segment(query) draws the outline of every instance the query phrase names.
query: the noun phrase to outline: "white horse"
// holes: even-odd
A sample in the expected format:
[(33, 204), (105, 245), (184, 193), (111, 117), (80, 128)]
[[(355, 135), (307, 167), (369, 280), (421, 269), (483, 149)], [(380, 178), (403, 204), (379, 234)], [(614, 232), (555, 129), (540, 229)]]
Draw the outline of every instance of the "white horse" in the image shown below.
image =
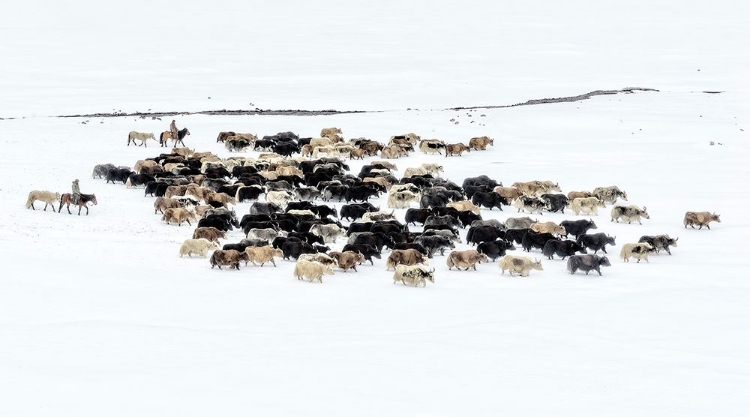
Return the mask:
[(156, 141), (155, 137), (153, 133), (145, 133), (134, 131), (130, 131), (128, 137), (128, 147), (131, 142), (136, 146), (136, 140), (140, 140), (141, 142), (139, 146), (143, 146), (147, 147), (145, 142), (149, 139)]
[(49, 204), (52, 208), (53, 212), (55, 212), (54, 205), (55, 202), (60, 201), (61, 197), (60, 193), (53, 192), (49, 191), (35, 190), (30, 192), (26, 204), (26, 209), (31, 208), (35, 210), (33, 203), (37, 200), (44, 201), (45, 203), (44, 212)]

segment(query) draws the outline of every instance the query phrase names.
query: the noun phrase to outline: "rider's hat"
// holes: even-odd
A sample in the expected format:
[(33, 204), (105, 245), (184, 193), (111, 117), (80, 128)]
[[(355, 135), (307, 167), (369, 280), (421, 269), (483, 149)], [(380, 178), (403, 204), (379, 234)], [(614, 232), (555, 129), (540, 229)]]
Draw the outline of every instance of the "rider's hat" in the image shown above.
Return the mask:
[(72, 182), (76, 182), (76, 183), (80, 181), (77, 179), (76, 179)]

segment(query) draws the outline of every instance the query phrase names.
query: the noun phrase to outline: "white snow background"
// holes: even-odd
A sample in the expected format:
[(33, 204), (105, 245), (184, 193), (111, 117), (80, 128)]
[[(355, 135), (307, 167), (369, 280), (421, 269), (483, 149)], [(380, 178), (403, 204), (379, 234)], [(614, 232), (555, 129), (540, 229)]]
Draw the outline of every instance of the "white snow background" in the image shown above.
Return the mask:
[[(15, 2), (0, 15), (0, 140), (2, 144), (0, 230), (4, 269), (0, 283), (0, 416), (227, 416), (231, 415), (424, 416), (566, 415), (577, 416), (746, 416), (750, 411), (750, 294), (746, 215), (749, 150), (747, 135), (750, 7), (741, 2), (431, 1), (146, 2)], [(444, 163), (445, 177), (460, 184), (465, 177), (486, 174), (507, 185), (516, 181), (553, 180), (566, 192), (616, 184), (628, 193), (629, 203), (646, 206), (652, 218), (641, 225), (610, 223), (609, 206), (594, 218), (601, 231), (618, 237), (602, 276), (569, 275), (562, 260), (543, 260), (544, 269), (526, 278), (502, 276), (496, 263), (478, 265), (477, 271), (448, 271), (442, 255), (432, 259), (437, 281), (423, 289), (394, 285), (382, 259), (353, 272), (325, 276), (323, 284), (300, 282), (292, 277), (293, 261), (235, 271), (211, 269), (207, 258), (179, 258), (178, 248), (194, 228), (163, 224), (143, 191), (90, 178), (95, 164), (129, 165), (162, 152), (151, 141), (148, 148), (125, 146), (128, 131), (164, 132), (172, 118), (58, 118), (53, 116), (116, 112), (253, 109), (380, 110), (372, 113), (309, 117), (177, 115), (177, 126), (189, 128), (188, 147), (231, 156), (215, 139), (219, 131), (232, 130), (267, 135), (290, 130), (304, 136), (317, 136), (322, 127), (341, 126), (347, 139), (362, 136), (386, 142), (391, 135), (409, 132), (457, 143), (482, 134), (495, 138), (495, 147), (450, 158), (418, 154), (396, 161), (400, 171), (423, 162)], [(23, 208), (29, 190), (69, 191), (73, 178), (80, 178), (82, 191), (98, 195), (88, 217)], [(651, 255), (650, 263), (625, 263), (617, 257), (622, 243), (636, 242), (641, 235), (665, 233), (680, 239), (672, 254)], [(597, 97), (579, 102), (498, 109), (440, 110), (457, 106), (502, 105), (624, 87), (649, 87), (660, 91)], [(682, 217), (687, 210), (720, 212), (722, 222), (700, 231), (683, 228)], [(508, 206), (502, 211), (481, 210), (484, 218), (519, 216)], [(533, 217), (557, 222), (577, 217), (568, 212)], [(240, 241), (242, 232), (235, 229), (224, 243)], [(247, 213), (250, 202), (236, 205), (238, 216)], [(349, 162), (353, 174), (368, 160)], [(372, 201), (385, 209), (385, 196)]]

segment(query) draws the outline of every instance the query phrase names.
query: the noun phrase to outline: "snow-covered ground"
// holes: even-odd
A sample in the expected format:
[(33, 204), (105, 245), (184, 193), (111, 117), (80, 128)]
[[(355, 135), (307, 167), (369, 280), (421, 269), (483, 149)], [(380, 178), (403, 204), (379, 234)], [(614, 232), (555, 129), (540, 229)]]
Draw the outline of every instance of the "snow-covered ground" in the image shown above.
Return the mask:
[[(591, 2), (501, 2), (382, 2), (366, 6), (347, 2), (283, 2), (255, 5), (227, 0), (204, 4), (134, 2), (116, 6), (81, 0), (62, 4), (23, 3), (0, 15), (1, 55), (0, 141), (2, 145), (0, 231), (4, 269), (0, 283), (0, 415), (13, 416), (373, 415), (424, 416), (566, 415), (745, 416), (750, 408), (749, 268), (742, 239), (750, 230), (744, 213), (750, 199), (742, 190), (750, 177), (747, 129), (747, 6), (723, 1), (701, 4), (635, 1), (619, 7)], [(567, 274), (564, 260), (543, 260), (544, 269), (524, 278), (501, 276), (497, 262), (478, 265), (477, 272), (449, 271), (442, 256), (433, 258), (437, 282), (421, 289), (394, 285), (382, 259), (355, 271), (326, 276), (321, 286), (292, 278), (293, 262), (231, 271), (211, 269), (206, 258), (179, 258), (178, 248), (194, 228), (164, 224), (143, 191), (90, 178), (95, 164), (128, 165), (163, 152), (151, 141), (148, 148), (125, 146), (128, 131), (162, 132), (172, 118), (56, 118), (47, 116), (112, 111), (254, 109), (386, 110), (382, 112), (315, 117), (178, 115), (177, 126), (189, 128), (188, 147), (230, 156), (215, 139), (219, 131), (232, 130), (266, 135), (288, 130), (315, 137), (323, 127), (340, 126), (347, 138), (363, 136), (385, 142), (391, 135), (410, 132), (455, 142), (486, 134), (496, 139), (494, 148), (450, 158), (418, 154), (396, 161), (400, 170), (426, 162), (444, 163), (444, 176), (460, 184), (465, 177), (486, 174), (506, 184), (537, 179), (558, 181), (564, 192), (617, 184), (628, 193), (630, 203), (646, 206), (651, 217), (640, 225), (610, 223), (609, 206), (594, 218), (599, 230), (618, 237), (602, 277)], [(99, 199), (87, 217), (24, 209), (30, 189), (68, 192), (73, 178)], [(581, 102), (475, 111), (430, 110), (462, 105), (503, 104), (633, 86), (661, 90), (599, 97)], [(646, 234), (679, 236), (673, 255), (652, 255), (648, 264), (617, 259), (621, 245)], [(687, 210), (720, 212), (722, 221), (709, 230), (684, 230), (681, 219)], [(511, 208), (481, 212), (484, 218), (504, 219), (519, 215)], [(533, 217), (557, 222), (577, 217), (567, 212)], [(242, 232), (234, 230), (225, 243), (240, 241)], [(349, 162), (354, 174), (369, 160)], [(250, 202), (236, 206), (238, 215), (247, 214)], [(372, 202), (385, 208), (385, 196)]]

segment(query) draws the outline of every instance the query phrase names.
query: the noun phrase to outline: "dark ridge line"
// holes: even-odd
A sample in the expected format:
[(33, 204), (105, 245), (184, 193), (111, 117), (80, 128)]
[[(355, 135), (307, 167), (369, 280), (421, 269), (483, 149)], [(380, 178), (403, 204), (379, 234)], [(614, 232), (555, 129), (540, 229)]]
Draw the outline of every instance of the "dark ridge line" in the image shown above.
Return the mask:
[(248, 115), (283, 115), (306, 116), (314, 116), (344, 114), (367, 113), (375, 113), (381, 111), (364, 111), (360, 110), (340, 111), (332, 109), (328, 110), (264, 110), (260, 109), (250, 110), (229, 110), (224, 109), (220, 110), (208, 110), (192, 112), (177, 111), (163, 112), (138, 112), (128, 113), (124, 112), (104, 113), (98, 113), (78, 115), (61, 115), (52, 117), (65, 118), (94, 118), (117, 117), (139, 117), (143, 118), (150, 117), (159, 117), (183, 115)]
[[(320, 116), (346, 114), (379, 113), (386, 112), (382, 110), (349, 110), (341, 111), (333, 109), (323, 110), (265, 110), (257, 109), (251, 110), (209, 110), (193, 112), (138, 112), (128, 113), (122, 112), (51, 116), (59, 118), (95, 118), (118, 117), (138, 117), (143, 118), (150, 117), (154, 118), (168, 116), (200, 114), (205, 115), (281, 115), (304, 116)], [(510, 108), (515, 107), (580, 101), (589, 99), (594, 96), (618, 94), (622, 93), (631, 94), (637, 91), (652, 92), (660, 92), (655, 88), (629, 87), (618, 90), (596, 90), (588, 93), (575, 96), (554, 98), (534, 99), (525, 102), (508, 105), (492, 105), (457, 107), (429, 110), (431, 111)], [(704, 91), (704, 93), (715, 94), (720, 92)], [(0, 118), (0, 120), (6, 120), (17, 119), (12, 117), (10, 118)]]
[(483, 106), (461, 107), (456, 107), (448, 109), (449, 110), (489, 109), (502, 108), (510, 108), (514, 107), (547, 104), (582, 101), (595, 96), (620, 94), (621, 93), (631, 94), (637, 91), (652, 92), (659, 92), (659, 90), (651, 88), (631, 87), (630, 87), (619, 90), (596, 90), (588, 93), (575, 96), (554, 98), (535, 99), (529, 100), (525, 102), (508, 105), (491, 105)]

